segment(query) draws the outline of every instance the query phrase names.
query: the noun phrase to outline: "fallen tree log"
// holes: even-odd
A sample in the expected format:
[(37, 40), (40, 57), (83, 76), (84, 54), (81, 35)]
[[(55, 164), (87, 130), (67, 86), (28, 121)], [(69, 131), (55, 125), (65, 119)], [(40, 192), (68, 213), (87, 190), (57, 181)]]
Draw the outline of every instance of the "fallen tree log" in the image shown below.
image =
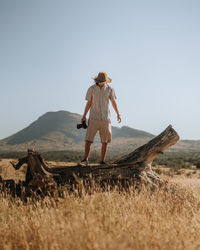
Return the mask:
[(88, 182), (92, 180), (101, 185), (120, 185), (124, 186), (135, 185), (137, 186), (143, 184), (153, 188), (163, 185), (164, 181), (152, 170), (151, 166), (152, 162), (155, 158), (177, 142), (179, 140), (179, 136), (170, 124), (160, 135), (159, 135), (151, 140), (146, 144), (140, 147), (131, 153), (122, 157), (107, 165), (89, 166), (53, 166), (46, 163), (40, 154), (40, 153), (30, 149), (28, 151), (28, 155), (19, 161), (16, 165), (12, 162), (13, 168), (18, 169), (25, 163), (27, 164), (27, 168), (26, 179), (23, 185), (27, 187), (34, 187), (44, 193), (54, 189), (56, 185), (63, 185), (67, 184), (71, 185), (78, 184), (81, 182)]

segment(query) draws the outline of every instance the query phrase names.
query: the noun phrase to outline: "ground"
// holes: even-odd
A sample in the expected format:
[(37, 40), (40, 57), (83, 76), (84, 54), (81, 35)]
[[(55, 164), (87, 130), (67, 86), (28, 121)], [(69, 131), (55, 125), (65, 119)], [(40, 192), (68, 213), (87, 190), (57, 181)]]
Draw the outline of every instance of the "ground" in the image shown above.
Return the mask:
[[(128, 192), (120, 193), (116, 190), (105, 192), (98, 192), (97, 190), (89, 194), (84, 189), (81, 195), (77, 192), (69, 193), (65, 192), (65, 198), (59, 200), (51, 198), (47, 198), (42, 201), (34, 201), (30, 200), (26, 203), (18, 199), (13, 199), (5, 194), (0, 194), (0, 249), (114, 249), (200, 249), (200, 171), (196, 169), (182, 169), (176, 170), (155, 166), (154, 170), (171, 183), (173, 183), (173, 188), (170, 190), (158, 190), (153, 193), (145, 189), (139, 192), (132, 189)], [(25, 167), (19, 171), (15, 171), (9, 163), (8, 159), (2, 159), (0, 162), (0, 173), (3, 178), (11, 178), (20, 179), (24, 178)], [(51, 162), (52, 164), (65, 165), (67, 163), (60, 163)]]

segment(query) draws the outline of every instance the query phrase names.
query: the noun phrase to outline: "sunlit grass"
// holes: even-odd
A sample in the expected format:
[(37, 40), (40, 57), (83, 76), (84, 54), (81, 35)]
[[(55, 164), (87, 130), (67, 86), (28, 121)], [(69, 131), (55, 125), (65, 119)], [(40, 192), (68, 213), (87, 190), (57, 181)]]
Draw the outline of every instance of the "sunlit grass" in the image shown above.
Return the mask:
[[(0, 249), (110, 249), (196, 249), (200, 249), (200, 205), (199, 201), (200, 187), (200, 180), (196, 178), (186, 178), (185, 175), (177, 178), (170, 179), (174, 186), (168, 190), (159, 190), (152, 192), (144, 189), (139, 192), (132, 189), (127, 192), (120, 192), (116, 190), (102, 192), (94, 191), (89, 193), (84, 189), (81, 196), (78, 192), (68, 193), (66, 190), (64, 199), (56, 199), (47, 197), (46, 199), (39, 201), (30, 200), (25, 203), (18, 199), (13, 199), (5, 194), (0, 195)], [(95, 186), (93, 190), (98, 190)]]

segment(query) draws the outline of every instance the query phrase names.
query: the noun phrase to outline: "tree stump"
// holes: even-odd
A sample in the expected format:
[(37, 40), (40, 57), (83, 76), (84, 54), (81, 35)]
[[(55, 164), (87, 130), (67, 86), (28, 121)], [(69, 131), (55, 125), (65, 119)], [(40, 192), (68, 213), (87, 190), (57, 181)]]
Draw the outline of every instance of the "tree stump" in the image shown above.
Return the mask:
[(151, 167), (152, 162), (155, 158), (177, 142), (179, 140), (179, 136), (170, 124), (161, 134), (151, 140), (146, 144), (140, 147), (131, 153), (122, 157), (107, 165), (89, 166), (51, 166), (47, 164), (41, 156), (40, 153), (29, 149), (27, 157), (20, 160), (17, 165), (11, 164), (18, 170), (22, 164), (27, 163), (27, 172), (25, 185), (35, 185), (43, 190), (47, 189), (56, 183), (59, 185), (69, 184), (71, 186), (81, 183), (87, 183), (93, 181), (105, 187), (107, 185), (120, 185), (123, 187), (127, 187), (131, 185), (144, 185), (153, 188), (162, 186), (164, 183), (163, 179), (154, 172)]

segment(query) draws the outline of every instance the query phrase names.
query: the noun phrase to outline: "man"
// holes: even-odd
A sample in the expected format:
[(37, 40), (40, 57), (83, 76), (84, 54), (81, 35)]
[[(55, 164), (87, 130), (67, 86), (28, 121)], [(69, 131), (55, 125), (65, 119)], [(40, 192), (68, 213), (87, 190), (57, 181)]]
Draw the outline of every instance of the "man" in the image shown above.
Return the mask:
[(84, 113), (82, 117), (81, 122), (86, 121), (86, 115), (90, 109), (90, 113), (88, 122), (88, 126), (86, 134), (85, 143), (85, 157), (81, 162), (86, 165), (88, 164), (88, 159), (93, 141), (98, 130), (99, 132), (102, 145), (101, 150), (101, 159), (100, 164), (105, 164), (105, 159), (108, 145), (111, 141), (111, 123), (110, 116), (109, 101), (111, 101), (113, 107), (117, 115), (118, 122), (121, 122), (121, 117), (119, 113), (115, 99), (116, 99), (115, 93), (113, 88), (107, 84), (113, 81), (109, 78), (105, 72), (99, 72), (98, 76), (94, 77), (95, 84), (90, 87), (87, 92), (86, 97), (87, 103), (85, 107)]

